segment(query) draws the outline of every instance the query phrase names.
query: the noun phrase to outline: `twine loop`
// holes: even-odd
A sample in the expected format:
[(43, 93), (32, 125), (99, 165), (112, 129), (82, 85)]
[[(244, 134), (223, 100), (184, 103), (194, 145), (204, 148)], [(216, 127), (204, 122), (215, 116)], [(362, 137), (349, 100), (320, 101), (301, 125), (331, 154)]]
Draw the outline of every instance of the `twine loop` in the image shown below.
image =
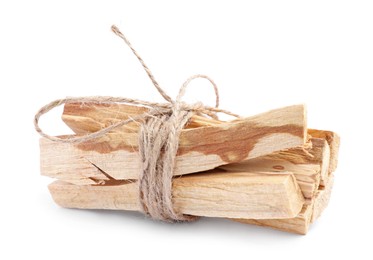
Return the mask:
[[(213, 80), (207, 76), (199, 74), (190, 77), (183, 83), (175, 100), (174, 100), (162, 89), (143, 60), (125, 36), (121, 33), (117, 27), (113, 25), (111, 29), (118, 36), (123, 39), (141, 64), (154, 86), (167, 102), (165, 103), (157, 103), (122, 97), (101, 96), (83, 97), (70, 97), (53, 101), (41, 108), (36, 114), (34, 118), (34, 122), (35, 130), (43, 137), (53, 141), (64, 143), (80, 143), (101, 137), (113, 130), (134, 121), (142, 121), (139, 133), (139, 155), (140, 159), (139, 188), (139, 200), (143, 212), (154, 219), (170, 222), (181, 221), (191, 221), (196, 219), (196, 217), (182, 214), (174, 209), (172, 199), (172, 178), (174, 174), (176, 158), (179, 142), (179, 136), (181, 131), (193, 115), (197, 114), (217, 119), (217, 113), (223, 113), (235, 117), (239, 117), (238, 115), (226, 110), (219, 109), (219, 95), (217, 86)], [(74, 102), (105, 104), (120, 103), (136, 105), (142, 106), (150, 108), (148, 112), (113, 124), (98, 131), (83, 136), (63, 138), (49, 135), (43, 132), (39, 125), (40, 117), (54, 108), (67, 103), (76, 103)], [(207, 106), (200, 102), (193, 104), (187, 104), (181, 100), (190, 82), (198, 78), (204, 78), (210, 82), (214, 90), (216, 98), (214, 107)]]

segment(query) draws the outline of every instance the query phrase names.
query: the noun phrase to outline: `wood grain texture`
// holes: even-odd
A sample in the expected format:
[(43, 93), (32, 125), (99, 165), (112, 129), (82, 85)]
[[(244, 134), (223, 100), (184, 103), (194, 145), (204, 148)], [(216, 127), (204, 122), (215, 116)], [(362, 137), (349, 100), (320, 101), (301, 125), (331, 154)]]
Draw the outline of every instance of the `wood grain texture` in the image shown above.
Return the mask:
[(311, 225), (322, 213), (326, 208), (330, 200), (331, 193), (333, 186), (334, 181), (333, 173), (326, 187), (320, 186), (319, 189), (313, 199), (306, 202), (303, 207), (300, 213), (295, 218), (283, 219), (232, 219), (232, 220), (247, 224), (251, 224), (266, 227), (273, 228), (282, 231), (305, 235), (308, 232)]
[[(309, 134), (312, 134), (311, 142), (315, 143), (316, 139), (325, 140), (330, 148), (329, 159), (325, 158), (329, 152), (321, 152), (325, 149), (321, 149), (323, 142), (319, 141), (317, 145), (318, 152), (316, 151), (310, 152), (315, 158), (319, 157), (319, 159), (323, 161), (324, 166), (320, 168), (326, 169), (327, 174), (320, 174), (324, 176), (323, 180), (321, 180), (316, 192), (314, 194), (311, 199), (307, 199), (300, 214), (297, 217), (289, 219), (270, 219), (264, 220), (244, 219), (234, 220), (242, 223), (251, 224), (277, 229), (278, 230), (300, 234), (306, 234), (308, 231), (311, 224), (319, 218), (328, 205), (330, 198), (334, 182), (334, 175), (333, 173), (337, 166), (339, 146), (339, 136), (331, 131), (315, 130), (309, 130)], [(301, 188), (303, 183), (298, 182)], [(280, 151), (275, 157), (279, 154), (284, 154)], [(294, 172), (295, 177), (298, 172)], [(321, 154), (325, 154), (322, 157)], [(328, 161), (328, 164), (324, 163)]]
[(235, 219), (235, 221), (246, 224), (250, 224), (259, 226), (272, 228), (277, 230), (304, 235), (308, 232), (311, 220), (312, 212), (312, 206), (308, 205), (304, 205), (300, 213), (295, 218), (285, 219), (261, 219), (263, 220), (257, 219)]
[(309, 199), (313, 198), (320, 184), (320, 181), (328, 176), (330, 152), (328, 143), (324, 139), (318, 138), (310, 138), (311, 148), (295, 148), (283, 151), (276, 152), (268, 155), (237, 163), (221, 166), (218, 168), (233, 172), (241, 171), (254, 172), (270, 172), (273, 174), (280, 174), (283, 172), (292, 172), (297, 180), (298, 184), (300, 187), (305, 198)]
[(313, 208), (313, 212), (311, 220), (311, 224), (312, 223), (321, 216), (321, 215), (324, 211), (328, 205), (330, 200), (332, 190), (334, 183), (334, 176), (335, 175), (331, 174), (327, 184), (326, 186), (320, 186), (319, 190), (315, 196)]
[(308, 129), (308, 133), (314, 137), (319, 138), (325, 139), (328, 143), (330, 147), (330, 163), (329, 174), (333, 173), (336, 169), (338, 164), (338, 158), (340, 143), (340, 138), (338, 134), (334, 132), (324, 130)]
[[(212, 169), (218, 166), (258, 157), (278, 151), (304, 145), (307, 139), (305, 117), (305, 110), (303, 105), (297, 105), (267, 112), (259, 115), (230, 122), (226, 122), (212, 126), (203, 126), (185, 129), (181, 133), (175, 171), (175, 175), (187, 174)], [(115, 132), (95, 140), (79, 144), (56, 143), (43, 138), (40, 140), (41, 160), (41, 174), (76, 184), (93, 184), (98, 181), (104, 181), (108, 178), (100, 179), (96, 171), (92, 171), (92, 165), (117, 180), (132, 179), (137, 179), (139, 170), (138, 157), (138, 132)]]
[[(307, 129), (304, 106), (291, 106), (243, 119), (225, 122), (195, 115), (182, 131), (177, 159), (175, 175), (185, 175), (173, 179), (173, 198), (175, 208), (185, 214), (212, 217), (225, 217), (239, 222), (269, 227), (284, 231), (300, 234), (306, 234), (310, 226), (322, 213), (328, 204), (333, 184), (333, 173), (337, 167), (340, 136), (330, 131)], [(139, 210), (137, 176), (139, 170), (137, 153), (139, 124), (135, 122), (117, 129), (101, 138), (80, 145), (58, 144), (44, 139), (40, 139), (42, 174), (61, 180), (53, 183), (48, 187), (56, 203), (64, 207), (73, 208)], [(112, 124), (146, 112), (148, 108), (129, 105), (115, 104), (70, 103), (65, 105), (63, 119), (66, 124), (78, 135), (94, 132)]]
[[(304, 203), (303, 197), (294, 177), (290, 174), (274, 175), (243, 173), (228, 173), (215, 171), (207, 173), (182, 176), (174, 179), (173, 184), (173, 201), (175, 209), (185, 214), (210, 217), (245, 218), (265, 219), (270, 218), (289, 218), (297, 216), (301, 210)], [(73, 208), (127, 210), (139, 210), (138, 193), (137, 183), (130, 181), (114, 181), (108, 185), (75, 185), (60, 181), (50, 184), (49, 189), (55, 202), (62, 207)]]
[[(91, 103), (87, 103), (69, 103), (65, 104), (62, 119), (76, 134), (83, 134), (95, 132), (120, 121), (129, 119), (149, 111), (147, 107), (122, 104), (103, 104)], [(222, 121), (212, 119), (197, 115), (194, 115), (190, 121), (186, 126), (186, 128), (194, 128), (204, 126), (211, 126), (223, 123)], [(116, 132), (138, 132), (140, 124), (133, 122), (113, 130)]]
[[(330, 154), (328, 162), (327, 174), (323, 174), (323, 177), (320, 182), (320, 186), (324, 187), (328, 186), (328, 182), (334, 178), (333, 176), (335, 171), (336, 171), (338, 164), (338, 159), (340, 144), (340, 138), (338, 134), (334, 132), (324, 130), (308, 129), (308, 134), (315, 138), (322, 139), (326, 140), (329, 146), (330, 152)], [(326, 157), (324, 161), (327, 161)]]

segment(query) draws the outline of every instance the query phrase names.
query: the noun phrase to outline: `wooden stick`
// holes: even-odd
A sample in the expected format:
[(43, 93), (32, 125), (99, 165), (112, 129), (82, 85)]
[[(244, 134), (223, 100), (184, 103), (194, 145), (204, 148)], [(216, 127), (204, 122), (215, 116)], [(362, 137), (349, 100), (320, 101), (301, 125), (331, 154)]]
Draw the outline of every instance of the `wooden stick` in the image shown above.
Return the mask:
[[(149, 111), (146, 107), (122, 104), (116, 104), (78, 103), (66, 103), (63, 110), (62, 120), (77, 134), (84, 134), (94, 132), (120, 121), (129, 119)], [(194, 115), (191, 120), (186, 126), (186, 128), (193, 128), (203, 126), (215, 126), (224, 122), (196, 115)], [(139, 124), (134, 122), (126, 125), (115, 130), (117, 132), (138, 132), (139, 128)]]
[[(289, 174), (274, 175), (243, 173), (228, 173), (215, 171), (208, 173), (187, 175), (173, 179), (173, 196), (175, 209), (185, 214), (200, 216), (214, 217), (267, 219), (272, 218), (289, 218), (297, 216), (303, 207), (304, 199), (293, 175)], [(87, 185), (75, 185), (59, 181), (52, 183), (49, 188), (53, 198), (58, 205), (69, 208), (102, 209), (125, 210), (139, 210), (138, 189), (136, 182), (112, 180), (111, 184), (93, 186)]]
[[(295, 218), (291, 219), (273, 220), (274, 219), (266, 220), (246, 220), (248, 219), (235, 220), (243, 223), (252, 224), (274, 228), (279, 230), (301, 234), (306, 234), (309, 228), (310, 223), (312, 223), (320, 216), (327, 206), (329, 202), (334, 182), (334, 177), (333, 172), (337, 166), (339, 146), (339, 136), (333, 132), (327, 131), (316, 130), (312, 130), (312, 133), (317, 136), (324, 137), (322, 136), (331, 136), (332, 138), (327, 139), (331, 147), (330, 162), (335, 162), (329, 164), (328, 174), (328, 181), (326, 182), (326, 186), (320, 185), (314, 197), (311, 201), (306, 201), (306, 202), (300, 214)], [(325, 135), (323, 133), (323, 132), (327, 134)]]
[[(254, 158), (289, 148), (304, 146), (307, 137), (305, 119), (305, 111), (303, 105), (297, 105), (267, 112), (256, 116), (210, 126), (192, 128), (183, 130), (180, 137), (175, 173), (176, 175), (192, 173), (212, 169), (218, 166)], [(91, 167), (96, 168), (117, 180), (132, 179), (137, 179), (139, 169), (138, 160), (138, 134), (127, 132), (112, 132), (99, 139), (79, 144), (56, 143), (42, 138), (40, 142), (41, 156), (41, 174), (76, 184), (94, 184), (108, 178), (99, 179), (99, 172)]]
[[(330, 149), (329, 166), (327, 170), (328, 174), (328, 177), (320, 182), (318, 189), (311, 200), (307, 200), (301, 212), (297, 217), (289, 219), (283, 219), (277, 220), (273, 219), (265, 220), (259, 220), (247, 219), (233, 220), (243, 223), (251, 224), (273, 228), (278, 230), (300, 234), (307, 234), (310, 224), (314, 222), (320, 216), (327, 206), (329, 202), (334, 181), (333, 171), (336, 169), (338, 160), (339, 143), (339, 136), (335, 133), (329, 131), (315, 130), (309, 130), (309, 133), (324, 139), (328, 142)], [(311, 143), (314, 138), (311, 138)], [(298, 184), (303, 185), (298, 182)]]
[(264, 220), (256, 219), (235, 219), (234, 221), (241, 222), (239, 223), (249, 224), (276, 229), (282, 231), (299, 234), (305, 235), (309, 230), (310, 222), (312, 214), (312, 206), (306, 204), (302, 209), (300, 213), (295, 218), (285, 219), (262, 219)]
[(326, 187), (320, 187), (314, 199), (304, 205), (300, 213), (295, 218), (283, 219), (232, 219), (232, 220), (247, 224), (252, 224), (260, 226), (272, 228), (283, 231), (305, 235), (308, 231), (311, 223), (313, 223), (321, 214), (327, 206), (330, 199), (331, 192), (333, 185), (333, 176), (332, 174), (330, 180)]
[(308, 149), (300, 148), (295, 148), (284, 151), (277, 152), (261, 157), (237, 163), (221, 166), (218, 168), (233, 172), (241, 171), (254, 172), (270, 172), (273, 174), (280, 174), (283, 172), (292, 172), (295, 176), (305, 198), (309, 199), (313, 198), (320, 184), (320, 180), (325, 178), (328, 174), (330, 153), (329, 146), (326, 140), (318, 138), (310, 138), (312, 148)]
[(330, 162), (329, 175), (335, 171), (337, 167), (338, 162), (338, 158), (340, 143), (340, 138), (338, 134), (334, 132), (322, 130), (308, 129), (308, 133), (314, 137), (319, 138), (325, 139), (328, 143), (330, 147)]
[(334, 182), (334, 178), (333, 174), (331, 174), (327, 184), (326, 186), (320, 186), (320, 187), (315, 197), (313, 208), (313, 212), (311, 220), (312, 224), (316, 219), (320, 217), (323, 212), (326, 208), (329, 203), (332, 189), (333, 187)]

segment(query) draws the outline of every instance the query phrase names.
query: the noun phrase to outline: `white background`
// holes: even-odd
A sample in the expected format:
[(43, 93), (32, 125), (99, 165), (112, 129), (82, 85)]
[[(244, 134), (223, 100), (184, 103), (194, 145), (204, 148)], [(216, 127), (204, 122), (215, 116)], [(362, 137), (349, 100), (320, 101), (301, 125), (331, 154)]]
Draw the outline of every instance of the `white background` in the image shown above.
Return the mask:
[[(0, 26), (1, 148), (1, 172), (0, 259), (140, 259), (144, 257), (160, 259), (196, 259), (202, 257), (209, 259), (321, 259), (341, 257), (353, 257), (357, 259), (372, 259), (371, 245), (372, 223), (372, 135), (372, 95), (368, 92), (373, 86), (373, 6), (371, 1), (161, 1), (0, 1)], [(135, 213), (73, 210), (62, 209), (54, 204), (47, 190), (47, 185), (51, 180), (39, 175), (39, 159), (38, 136), (33, 130), (32, 119), (37, 109), (51, 100), (68, 96), (91, 95), (107, 95), (131, 97), (153, 101), (162, 101), (136, 59), (122, 41), (110, 31), (111, 24), (117, 24), (129, 38), (151, 68), (161, 85), (171, 96), (175, 96), (181, 83), (192, 74), (203, 73), (212, 77), (220, 87), (222, 107), (246, 116), (283, 106), (301, 103), (308, 104), (309, 127), (337, 131), (342, 137), (339, 168), (336, 173), (335, 186), (329, 207), (305, 237), (219, 219), (203, 219), (195, 223), (171, 225), (155, 222)], [(206, 81), (198, 80), (192, 84), (186, 97), (187, 101), (200, 100), (212, 106), (213, 93)], [(68, 129), (59, 120), (60, 109), (46, 118), (42, 124), (47, 132), (54, 134), (68, 133)]]

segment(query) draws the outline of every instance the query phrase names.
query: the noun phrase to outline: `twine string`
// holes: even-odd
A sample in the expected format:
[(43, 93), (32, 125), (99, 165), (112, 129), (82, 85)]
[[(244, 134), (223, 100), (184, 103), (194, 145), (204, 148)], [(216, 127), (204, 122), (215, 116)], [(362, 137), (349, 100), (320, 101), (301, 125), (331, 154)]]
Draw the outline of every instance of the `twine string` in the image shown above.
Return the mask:
[[(215, 118), (217, 118), (217, 113), (222, 113), (239, 118), (237, 114), (219, 108), (219, 95), (217, 86), (213, 80), (205, 75), (198, 74), (190, 77), (183, 83), (175, 100), (172, 99), (159, 85), (151, 71), (129, 41), (114, 24), (111, 28), (114, 33), (122, 39), (132, 51), (139, 61), (156, 89), (167, 102), (163, 103), (151, 102), (128, 98), (120, 97), (102, 96), (80, 97), (69, 97), (52, 101), (39, 109), (34, 118), (34, 122), (35, 130), (43, 137), (55, 142), (68, 143), (80, 143), (89, 141), (103, 136), (113, 130), (117, 128), (133, 122), (142, 122), (139, 133), (139, 154), (140, 158), (139, 189), (139, 199), (141, 207), (144, 213), (155, 219), (171, 222), (178, 221), (191, 221), (196, 219), (196, 217), (182, 214), (174, 209), (172, 198), (172, 178), (174, 174), (176, 161), (176, 156), (179, 144), (179, 136), (183, 128), (194, 114), (199, 114)], [(148, 107), (149, 111), (139, 115), (115, 123), (95, 132), (80, 136), (70, 136), (66, 138), (48, 135), (43, 131), (39, 125), (40, 118), (53, 109), (64, 104), (77, 102), (86, 103), (108, 104), (119, 103), (137, 105)], [(208, 80), (211, 84), (214, 90), (216, 99), (214, 107), (204, 105), (200, 102), (193, 104), (188, 104), (181, 101), (190, 82), (198, 78), (202, 78)]]

